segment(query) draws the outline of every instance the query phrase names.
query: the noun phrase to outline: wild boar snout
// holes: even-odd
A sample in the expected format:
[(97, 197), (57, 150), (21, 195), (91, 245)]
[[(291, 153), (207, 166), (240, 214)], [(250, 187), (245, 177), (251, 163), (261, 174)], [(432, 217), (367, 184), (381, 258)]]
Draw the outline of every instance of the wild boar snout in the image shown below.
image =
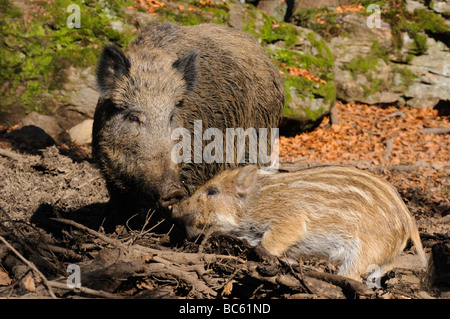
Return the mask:
[(179, 185), (173, 183), (171, 184), (167, 184), (163, 186), (163, 190), (160, 196), (159, 202), (160, 206), (165, 207), (167, 207), (176, 203), (177, 203), (183, 199), (186, 195), (186, 193), (183, 188)]

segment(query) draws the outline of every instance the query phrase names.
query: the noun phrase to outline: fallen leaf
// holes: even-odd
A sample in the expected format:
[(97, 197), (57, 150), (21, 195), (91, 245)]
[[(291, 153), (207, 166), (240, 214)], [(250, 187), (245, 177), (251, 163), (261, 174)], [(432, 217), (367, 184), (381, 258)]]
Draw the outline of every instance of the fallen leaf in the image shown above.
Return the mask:
[(0, 268), (0, 286), (6, 286), (10, 285), (12, 281), (10, 277), (8, 275), (4, 270)]
[(226, 296), (231, 294), (233, 286), (231, 279), (227, 284), (225, 284), (221, 293), (222, 296)]
[(36, 289), (34, 280), (31, 276), (27, 276), (25, 279), (23, 284), (25, 289), (30, 292), (34, 292)]

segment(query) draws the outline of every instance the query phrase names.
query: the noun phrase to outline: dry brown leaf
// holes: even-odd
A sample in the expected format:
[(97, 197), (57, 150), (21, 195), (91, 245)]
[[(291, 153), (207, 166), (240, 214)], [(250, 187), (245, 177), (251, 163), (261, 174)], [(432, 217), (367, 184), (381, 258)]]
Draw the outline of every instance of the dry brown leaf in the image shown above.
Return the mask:
[(233, 284), (231, 280), (229, 282), (225, 284), (221, 293), (222, 296), (226, 296), (231, 294), (233, 288)]
[(27, 276), (24, 281), (24, 288), (28, 291), (30, 292), (34, 292), (36, 289), (35, 283), (33, 277), (31, 276)]
[(4, 270), (0, 268), (0, 286), (6, 286), (10, 285), (12, 281), (10, 277), (8, 275)]

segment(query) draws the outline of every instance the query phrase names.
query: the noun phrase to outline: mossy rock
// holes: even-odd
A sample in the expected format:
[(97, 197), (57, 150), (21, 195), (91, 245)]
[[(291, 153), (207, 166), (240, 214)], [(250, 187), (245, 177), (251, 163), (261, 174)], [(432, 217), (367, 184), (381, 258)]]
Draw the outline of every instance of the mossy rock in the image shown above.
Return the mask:
[[(218, 4), (207, 7), (202, 6), (199, 1), (182, 1), (183, 10), (179, 10), (179, 5), (160, 8), (158, 12), (163, 20), (169, 20), (186, 25), (196, 24), (205, 22), (229, 25), (248, 33), (257, 39), (266, 50), (283, 75), (285, 82), (285, 90), (286, 96), (283, 116), (289, 119), (289, 123), (295, 123), (291, 128), (293, 133), (297, 133), (314, 128), (322, 117), (328, 113), (336, 98), (336, 86), (334, 82), (333, 69), (334, 63), (332, 55), (324, 40), (313, 31), (284, 22), (280, 21), (266, 14), (251, 4), (242, 4), (235, 1), (225, 3), (217, 2)], [(319, 82), (302, 77), (290, 74), (288, 68), (300, 68), (306, 70), (322, 81)], [(186, 10), (189, 6), (195, 10)]]
[[(253, 35), (264, 47), (280, 70), (284, 79), (286, 96), (282, 123), (289, 123), (288, 127), (281, 127), (281, 133), (289, 135), (312, 129), (319, 124), (322, 117), (328, 114), (336, 99), (336, 86), (333, 73), (334, 59), (332, 54), (325, 42), (318, 34), (311, 30), (276, 20), (262, 12), (248, 6), (248, 10), (240, 24), (242, 29)], [(298, 75), (295, 71), (302, 69), (302, 76)]]
[[(221, 1), (209, 2), (195, 1), (169, 2), (155, 10), (156, 15), (149, 15), (145, 9), (129, 9), (136, 5), (136, 1), (118, 0), (111, 1), (93, 0), (58, 0), (47, 2), (41, 1), (29, 3), (22, 7), (15, 6), (16, 1), (4, 0), (0, 2), (0, 29), (3, 36), (0, 40), (0, 75), (2, 104), (0, 108), (1, 118), (11, 118), (12, 114), (21, 114), (19, 119), (26, 113), (34, 111), (46, 114), (53, 114), (56, 106), (70, 103), (70, 94), (64, 85), (68, 82), (66, 70), (72, 67), (82, 70), (90, 68), (93, 72), (103, 45), (111, 42), (124, 47), (136, 36), (138, 24), (161, 21), (172, 21), (184, 25), (198, 24), (207, 22), (234, 26), (253, 35), (264, 47), (284, 76), (286, 85), (286, 100), (284, 114), (296, 121), (296, 132), (308, 129), (324, 115), (328, 113), (335, 99), (335, 87), (333, 75), (333, 58), (330, 51), (321, 37), (309, 30), (276, 20), (249, 4), (242, 4), (236, 1), (225, 2)], [(70, 4), (77, 4), (81, 10), (81, 29), (72, 29), (67, 26), (67, 19), (71, 13), (66, 10)], [(306, 70), (319, 81), (289, 73), (289, 68), (300, 68)]]
[[(75, 1), (70, 0), (40, 1), (27, 3), (20, 7), (16, 6), (14, 1), (2, 0), (0, 4), (0, 31), (3, 35), (0, 41), (0, 77), (2, 102), (0, 109), (2, 124), (11, 124), (8, 119), (15, 118), (15, 114), (22, 116), (33, 111), (41, 113), (52, 113), (56, 105), (64, 104), (64, 96), (59, 93), (64, 90), (63, 85), (66, 81), (66, 69), (72, 66), (82, 69), (89, 67), (94, 70), (103, 45), (107, 43), (115, 43), (125, 47), (135, 36), (135, 28), (127, 22), (132, 18), (123, 12), (122, 8), (133, 4), (134, 2), (117, 0), (113, 1)], [(67, 23), (68, 17), (74, 12), (66, 9), (73, 3), (80, 7), (81, 28), (70, 28)]]

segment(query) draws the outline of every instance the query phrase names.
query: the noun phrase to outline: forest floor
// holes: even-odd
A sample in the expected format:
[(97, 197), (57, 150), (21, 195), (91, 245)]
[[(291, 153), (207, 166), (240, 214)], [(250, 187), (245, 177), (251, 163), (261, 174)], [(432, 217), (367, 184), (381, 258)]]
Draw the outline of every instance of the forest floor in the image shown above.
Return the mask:
[[(179, 227), (163, 214), (149, 211), (147, 215), (133, 215), (119, 223), (109, 215), (108, 196), (104, 182), (90, 157), (90, 148), (73, 145), (54, 145), (39, 150), (10, 132), (23, 130), (21, 125), (0, 130), (0, 297), (23, 298), (106, 298), (307, 298), (450, 298), (450, 117), (439, 116), (435, 110), (385, 107), (337, 103), (339, 123), (331, 125), (327, 117), (314, 131), (280, 139), (281, 171), (291, 171), (315, 165), (332, 164), (350, 165), (373, 172), (394, 184), (417, 222), (423, 244), (430, 259), (428, 270), (420, 270), (413, 246), (409, 247), (398, 259), (393, 270), (384, 276), (379, 288), (369, 288), (365, 281), (357, 282), (336, 275), (338, 267), (319, 259), (301, 260), (298, 265), (272, 264), (240, 240), (218, 234), (196, 243), (183, 240)], [(66, 283), (71, 274), (66, 268), (70, 265), (81, 270), (81, 289), (70, 288)]]

